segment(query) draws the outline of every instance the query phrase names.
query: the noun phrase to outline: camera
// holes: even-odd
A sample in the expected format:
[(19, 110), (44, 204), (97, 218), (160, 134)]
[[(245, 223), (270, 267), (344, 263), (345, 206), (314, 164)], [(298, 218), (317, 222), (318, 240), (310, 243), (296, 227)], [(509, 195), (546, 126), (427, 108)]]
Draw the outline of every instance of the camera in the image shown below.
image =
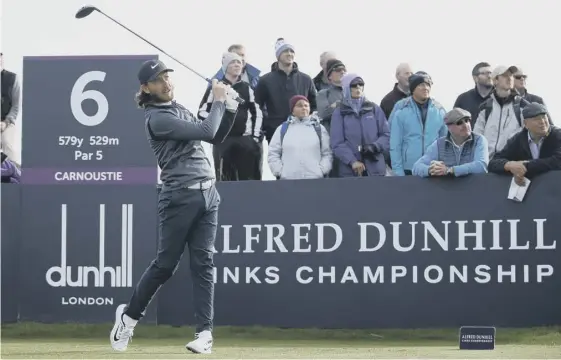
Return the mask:
[(374, 145), (370, 144), (366, 145), (358, 146), (358, 150), (363, 157), (368, 160), (372, 161), (376, 161), (378, 160), (376, 156), (379, 153), (377, 149)]

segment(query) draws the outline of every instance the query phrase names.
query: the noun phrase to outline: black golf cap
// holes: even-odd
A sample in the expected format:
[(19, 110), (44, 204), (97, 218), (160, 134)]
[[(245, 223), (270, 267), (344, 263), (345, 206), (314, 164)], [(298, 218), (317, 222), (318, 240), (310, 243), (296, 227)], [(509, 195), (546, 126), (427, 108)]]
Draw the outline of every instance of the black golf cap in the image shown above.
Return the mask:
[(144, 62), (140, 69), (138, 73), (138, 78), (141, 84), (145, 84), (156, 79), (159, 74), (163, 72), (173, 72), (174, 70), (167, 67), (162, 61), (158, 60), (149, 60)]

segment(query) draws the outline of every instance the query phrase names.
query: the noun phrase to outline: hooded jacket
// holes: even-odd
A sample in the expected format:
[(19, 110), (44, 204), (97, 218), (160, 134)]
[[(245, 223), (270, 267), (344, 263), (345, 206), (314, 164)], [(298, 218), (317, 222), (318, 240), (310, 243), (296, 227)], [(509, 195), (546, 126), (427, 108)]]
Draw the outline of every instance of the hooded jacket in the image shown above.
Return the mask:
[[(352, 169), (352, 164), (356, 161), (364, 162), (368, 176), (385, 176), (386, 168), (383, 152), (388, 150), (390, 133), (387, 121), (383, 111), (379, 106), (363, 97), (359, 99), (352, 99), (350, 85), (353, 80), (360, 77), (356, 74), (347, 74), (342, 78), (343, 99), (340, 106), (334, 110), (331, 120), (331, 144), (334, 156), (339, 160), (337, 164), (339, 177), (349, 177), (356, 176)], [(359, 149), (365, 145), (373, 145), (377, 152), (374, 161), (362, 158)]]
[(9, 159), (5, 159), (1, 164), (1, 183), (20, 183), (21, 171), (17, 165)]
[(448, 131), (444, 121), (446, 111), (438, 102), (431, 98), (425, 104), (427, 113), (425, 123), (423, 124), (421, 111), (418, 105), (411, 96), (407, 98), (397, 102), (391, 114), (390, 139), (390, 153), (392, 165), (392, 169), (397, 176), (405, 176), (405, 170), (411, 171), (415, 162), (423, 156), (430, 144), (439, 138), (446, 135)]
[(300, 71), (298, 67), (297, 63), (293, 63), (293, 69), (291, 73), (287, 75), (283, 70), (279, 69), (278, 62), (272, 64), (270, 72), (262, 76), (257, 85), (255, 92), (255, 100), (264, 113), (263, 127), (268, 136), (272, 136), (271, 133), (292, 114), (289, 105), (289, 101), (293, 96), (298, 95), (306, 96), (310, 104), (311, 113), (316, 110), (316, 89), (310, 76)]

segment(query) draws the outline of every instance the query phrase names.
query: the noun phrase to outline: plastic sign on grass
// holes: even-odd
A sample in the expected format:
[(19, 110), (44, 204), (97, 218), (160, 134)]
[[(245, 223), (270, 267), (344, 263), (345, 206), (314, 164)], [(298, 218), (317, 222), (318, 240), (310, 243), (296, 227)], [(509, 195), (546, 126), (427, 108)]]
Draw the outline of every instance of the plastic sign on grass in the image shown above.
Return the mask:
[(496, 328), (489, 326), (464, 326), (460, 328), (459, 342), (459, 346), (460, 350), (494, 350), (495, 346)]

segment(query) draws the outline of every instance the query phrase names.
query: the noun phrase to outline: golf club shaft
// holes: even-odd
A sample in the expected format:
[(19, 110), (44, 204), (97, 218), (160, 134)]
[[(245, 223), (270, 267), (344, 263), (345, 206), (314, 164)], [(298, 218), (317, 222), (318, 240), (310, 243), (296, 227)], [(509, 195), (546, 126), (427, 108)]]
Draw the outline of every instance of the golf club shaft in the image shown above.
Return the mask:
[[(135, 32), (102, 11), (96, 8), (93, 8), (96, 10), (107, 18), (123, 28), (137, 37), (141, 39), (153, 47), (169, 57), (175, 61), (182, 66), (206, 81), (207, 83), (212, 84), (212, 81), (208, 78), (191, 68), (162, 49)], [(236, 101), (240, 104), (245, 103), (245, 100), (240, 97), (235, 91), (236, 90), (231, 89), (232, 92), (228, 91), (228, 96)], [(83, 16), (87, 16), (89, 14)]]
[(189, 70), (209, 83), (212, 81), (185, 64), (168, 53), (143, 37), (111, 17), (100, 10), (98, 8), (98, 11), (109, 19), (128, 31), (139, 38), (158, 50), (172, 59), (182, 66)]

